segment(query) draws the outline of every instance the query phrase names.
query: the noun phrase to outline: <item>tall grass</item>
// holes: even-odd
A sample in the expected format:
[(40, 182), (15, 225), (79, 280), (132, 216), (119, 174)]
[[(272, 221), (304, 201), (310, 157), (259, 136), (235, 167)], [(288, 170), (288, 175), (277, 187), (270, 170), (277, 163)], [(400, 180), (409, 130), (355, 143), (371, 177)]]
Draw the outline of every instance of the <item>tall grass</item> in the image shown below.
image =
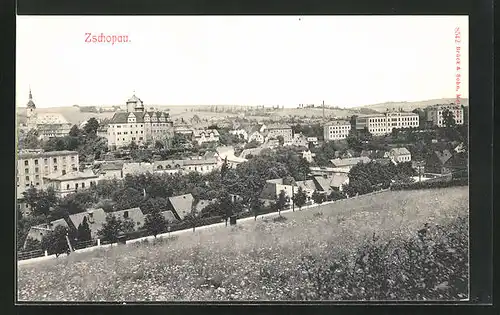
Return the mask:
[[(116, 246), (92, 252), (76, 253), (66, 257), (33, 265), (21, 266), (18, 271), (19, 300), (42, 301), (144, 301), (241, 300), (347, 300), (408, 299), (415, 300), (467, 298), (467, 237), (468, 187), (454, 187), (445, 189), (389, 192), (340, 201), (334, 204), (283, 214), (288, 219), (278, 222), (261, 220), (240, 222), (235, 226), (211, 228), (181, 234), (175, 239)], [(424, 240), (418, 236), (425, 223), (429, 224)]]

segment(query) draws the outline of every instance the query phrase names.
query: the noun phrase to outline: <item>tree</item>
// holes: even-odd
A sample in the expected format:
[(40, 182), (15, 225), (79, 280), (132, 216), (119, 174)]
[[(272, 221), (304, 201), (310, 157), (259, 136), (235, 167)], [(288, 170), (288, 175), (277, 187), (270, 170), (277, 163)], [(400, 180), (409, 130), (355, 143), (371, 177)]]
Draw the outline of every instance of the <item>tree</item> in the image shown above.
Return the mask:
[(131, 141), (130, 146), (129, 144), (129, 148), (132, 152), (133, 151), (138, 149), (138, 146), (135, 141)]
[(25, 201), (30, 208), (31, 214), (35, 216), (42, 215), (49, 215), (52, 208), (56, 206), (58, 202), (58, 199), (53, 188), (50, 187), (46, 190), (39, 190), (34, 187), (30, 187), (30, 188), (23, 192), (24, 198)]
[(284, 208), (287, 202), (286, 194), (284, 190), (281, 190), (276, 200), (276, 207), (279, 213), (279, 216), (281, 216), (281, 212)]
[(50, 232), (42, 238), (41, 245), (42, 249), (47, 251), (49, 255), (55, 254), (57, 258), (60, 254), (65, 253), (69, 254), (70, 252), (66, 236), (68, 236), (69, 232), (67, 228), (63, 226), (57, 226), (54, 230)]
[(96, 118), (93, 117), (89, 119), (85, 125), (84, 124), (83, 131), (88, 135), (96, 135), (99, 127), (99, 123)]
[(23, 244), (23, 250), (28, 251), (32, 251), (42, 249), (42, 245), (40, 241), (37, 240), (30, 237), (28, 239), (27, 237), (25, 244)]
[(155, 143), (155, 149), (159, 150), (164, 149), (164, 145), (160, 140), (156, 140)]
[(155, 209), (155, 210), (151, 211), (146, 215), (144, 225), (144, 229), (146, 230), (156, 238), (158, 234), (159, 234), (165, 231), (168, 223), (165, 218), (159, 210)]
[(115, 211), (139, 207), (144, 199), (143, 193), (137, 189), (129, 187), (125, 187), (117, 191), (113, 194), (112, 199), (116, 202), (115, 207)]
[(277, 137), (278, 142), (279, 140), (279, 145), (282, 146), (284, 145), (284, 137), (280, 135), (278, 136)]
[(320, 193), (316, 190), (315, 190), (312, 195), (312, 197), (313, 201), (317, 204), (319, 204), (323, 203), (325, 199), (325, 195), (321, 193)]
[(80, 223), (77, 229), (77, 238), (79, 242), (81, 242), (90, 241), (92, 238), (91, 231), (89, 225), (87, 221), (87, 217), (85, 216), (83, 219), (82, 223)]
[(345, 199), (346, 197), (342, 192), (335, 190), (333, 190), (328, 196), (328, 200), (333, 201), (339, 200), (341, 199)]
[(442, 113), (443, 120), (443, 124), (448, 128), (452, 128), (456, 126), (456, 123), (453, 112), (447, 109), (444, 109)]
[(227, 156), (226, 156), (220, 170), (221, 178), (222, 182), (223, 181), (226, 174), (229, 168), (227, 160)]
[(77, 125), (73, 125), (71, 129), (70, 128), (69, 136), (74, 137), (79, 137), (81, 135), (81, 131), (78, 127)]
[(250, 203), (250, 208), (252, 211), (254, 215), (254, 221), (256, 221), (256, 219), (259, 213), (262, 211), (263, 203), (259, 198), (255, 197), (254, 199), (253, 197)]
[(302, 187), (299, 187), (297, 193), (294, 194), (293, 199), (294, 204), (299, 207), (299, 211), (305, 205), (307, 198), (307, 196), (305, 192)]
[(131, 218), (127, 218), (121, 221), (121, 232), (124, 233), (130, 233), (136, 230), (135, 229), (136, 224)]
[(98, 232), (98, 235), (102, 237), (103, 239), (108, 241), (112, 243), (115, 243), (118, 239), (119, 236), (122, 232), (122, 223), (120, 219), (118, 218), (113, 214), (108, 214), (106, 217), (106, 221)]
[(37, 149), (41, 148), (41, 142), (39, 139), (39, 134), (37, 130), (36, 129), (33, 129), (29, 130), (20, 143), (19, 148), (24, 149)]

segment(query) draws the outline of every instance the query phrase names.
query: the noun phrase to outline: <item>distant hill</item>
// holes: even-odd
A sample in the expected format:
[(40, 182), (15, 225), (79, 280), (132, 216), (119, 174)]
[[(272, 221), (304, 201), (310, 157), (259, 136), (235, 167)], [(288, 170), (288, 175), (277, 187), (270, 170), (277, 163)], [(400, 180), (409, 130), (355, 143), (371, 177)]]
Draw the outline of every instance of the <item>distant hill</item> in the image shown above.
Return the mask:
[[(440, 99), (435, 99), (422, 101), (408, 102), (389, 102), (377, 104), (367, 105), (351, 108), (352, 109), (367, 109), (374, 110), (379, 112), (383, 112), (387, 110), (403, 108), (403, 111), (411, 111), (418, 108), (422, 109), (432, 105), (441, 104), (449, 104), (455, 102), (455, 98), (444, 98)], [(468, 98), (464, 98), (460, 100), (463, 105), (468, 106)]]

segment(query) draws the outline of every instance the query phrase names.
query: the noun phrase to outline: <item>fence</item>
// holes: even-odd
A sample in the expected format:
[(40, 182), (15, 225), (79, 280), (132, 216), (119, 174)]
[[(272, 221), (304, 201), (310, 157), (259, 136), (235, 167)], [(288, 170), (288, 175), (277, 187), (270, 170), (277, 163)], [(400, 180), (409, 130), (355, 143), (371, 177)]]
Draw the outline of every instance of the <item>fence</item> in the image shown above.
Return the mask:
[(89, 247), (97, 246), (98, 241), (96, 240), (89, 240), (89, 241), (74, 243), (76, 244), (72, 244), (72, 246), (74, 250), (77, 250)]
[(41, 250), (25, 251), (19, 251), (17, 254), (17, 259), (20, 260), (25, 260), (40, 257), (46, 256), (44, 251), (40, 249)]

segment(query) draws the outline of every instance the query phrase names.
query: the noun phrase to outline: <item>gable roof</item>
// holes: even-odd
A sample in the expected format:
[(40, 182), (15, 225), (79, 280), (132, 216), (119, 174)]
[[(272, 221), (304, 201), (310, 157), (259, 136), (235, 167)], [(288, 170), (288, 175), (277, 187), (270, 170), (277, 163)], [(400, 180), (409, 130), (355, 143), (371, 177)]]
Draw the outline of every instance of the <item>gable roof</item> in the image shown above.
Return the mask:
[(447, 149), (442, 151), (434, 151), (435, 154), (438, 159), (441, 163), (441, 164), (445, 164), (452, 156), (451, 152)]
[(166, 221), (172, 223), (178, 221), (174, 214), (171, 210), (169, 210), (161, 212), (162, 216), (164, 217)]
[(314, 183), (315, 181), (317, 187), (323, 191), (328, 191), (332, 190), (332, 186), (334, 188), (338, 188), (342, 186), (344, 184), (348, 182), (349, 178), (347, 174), (336, 174), (332, 176), (323, 177), (325, 176), (315, 176), (314, 179)]
[(195, 210), (198, 214), (199, 213), (206, 207), (211, 204), (215, 203), (217, 201), (214, 199), (212, 200), (199, 200), (195, 206)]
[(98, 178), (98, 175), (94, 174), (91, 170), (85, 170), (84, 172), (76, 171), (70, 172), (63, 175), (57, 175), (55, 174), (44, 176), (44, 178), (55, 181), (65, 181), (79, 179), (83, 179)]
[(106, 218), (106, 214), (102, 208), (97, 209), (88, 209), (87, 211), (70, 215), (69, 220), (75, 229), (77, 229), (79, 225), (83, 222), (83, 218), (87, 216), (87, 221), (93, 238), (97, 237), (98, 232), (102, 227), (105, 222)]
[(158, 111), (152, 111), (148, 112), (118, 112), (114, 114), (109, 123), (110, 124), (124, 124), (128, 123), (128, 117), (131, 115), (135, 116), (137, 124), (138, 123), (144, 123), (146, 114), (150, 117), (151, 120), (155, 120), (155, 119), (159, 121), (162, 116), (165, 120), (165, 122), (169, 122), (169, 114), (164, 112)]
[(126, 219), (125, 218), (125, 213), (128, 212), (128, 218), (129, 218), (133, 221), (135, 225), (134, 226), (135, 230), (139, 229), (143, 226), (144, 222), (144, 215), (140, 208), (136, 207), (137, 208), (132, 208), (118, 211), (110, 213), (110, 214), (114, 215), (122, 220)]
[(183, 162), (185, 166), (196, 165), (216, 164), (218, 163), (218, 162), (216, 158), (203, 158), (205, 159), (200, 159), (184, 160), (184, 162)]
[(193, 134), (195, 138), (196, 137), (200, 137), (203, 135), (205, 135), (205, 137), (210, 136), (211, 133), (213, 133), (214, 137), (219, 136), (219, 133), (217, 129), (208, 129), (204, 130), (194, 130)]
[(401, 148), (392, 148), (390, 151), (391, 154), (394, 155), (398, 156), (403, 155), (411, 155), (411, 154), (408, 149), (407, 149), (403, 147)]
[(169, 204), (171, 207), (174, 213), (178, 218), (182, 219), (187, 215), (191, 213), (194, 198), (190, 193), (182, 195), (178, 196), (170, 197), (168, 199)]
[(315, 188), (316, 188), (313, 180), (306, 180), (302, 181), (297, 181), (296, 184), (297, 187), (301, 187), (304, 190), (315, 190)]
[(352, 158), (346, 158), (342, 159), (338, 158), (336, 159), (330, 160), (334, 167), (339, 167), (352, 166), (356, 165), (360, 162), (365, 163), (369, 163), (371, 159), (367, 157), (354, 157)]

